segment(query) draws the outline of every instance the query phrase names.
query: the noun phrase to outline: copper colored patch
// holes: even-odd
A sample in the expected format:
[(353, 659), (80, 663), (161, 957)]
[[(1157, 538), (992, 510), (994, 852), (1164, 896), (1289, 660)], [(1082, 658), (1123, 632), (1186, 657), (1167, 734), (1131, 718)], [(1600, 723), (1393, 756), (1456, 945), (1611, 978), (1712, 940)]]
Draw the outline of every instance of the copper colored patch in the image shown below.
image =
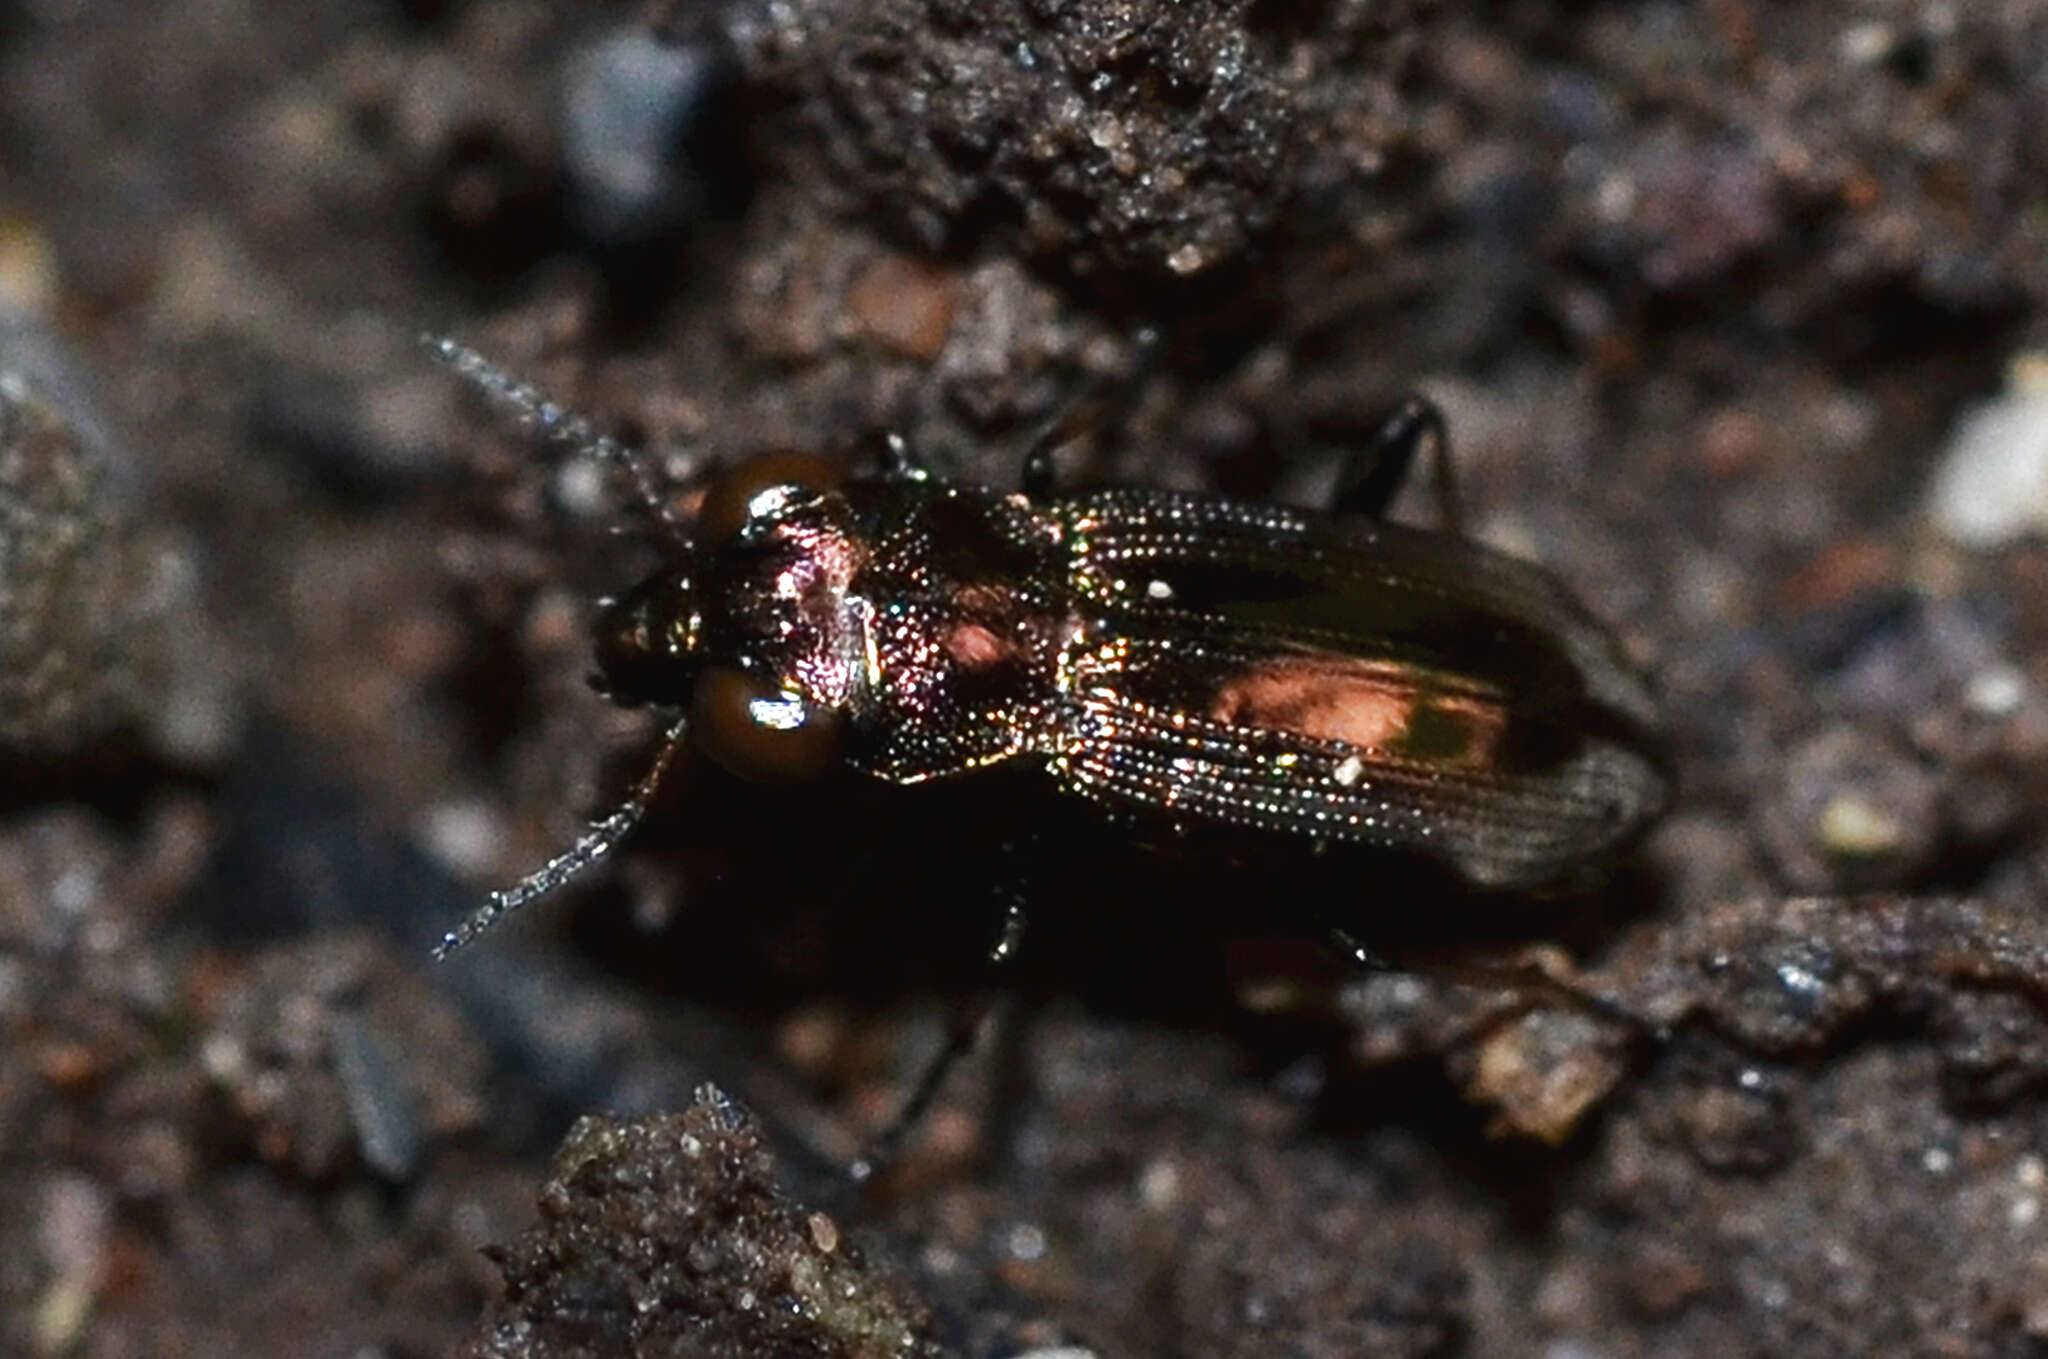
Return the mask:
[(948, 627), (939, 639), (947, 655), (963, 669), (980, 670), (992, 668), (1012, 658), (1016, 648), (1000, 640), (989, 628), (979, 623), (961, 622)]
[(1228, 724), (1350, 744), (1441, 764), (1479, 767), (1490, 761), (1507, 718), (1498, 702), (1483, 694), (1438, 690), (1439, 681), (1395, 664), (1343, 658), (1319, 657), (1272, 661), (1250, 669), (1218, 690), (1209, 715)]
[(939, 631), (937, 641), (949, 659), (965, 672), (985, 671), (1024, 662), (1026, 649), (1017, 626), (1023, 617), (1020, 601), (1012, 590), (999, 586), (978, 583), (959, 586), (952, 595), (952, 617)]

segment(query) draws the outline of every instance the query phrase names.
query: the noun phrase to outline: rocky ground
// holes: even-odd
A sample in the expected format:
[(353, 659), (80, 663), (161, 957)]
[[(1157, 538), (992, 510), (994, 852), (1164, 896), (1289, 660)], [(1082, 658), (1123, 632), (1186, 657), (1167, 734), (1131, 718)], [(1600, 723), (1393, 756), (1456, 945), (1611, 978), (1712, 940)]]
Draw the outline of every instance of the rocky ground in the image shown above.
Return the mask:
[[(0, 3), (0, 1353), (32, 1355), (1546, 1355), (2013, 1355), (2048, 1346), (2048, 238), (2048, 9), (2020, 0), (1595, 5), (1253, 0), (739, 0), (723, 6), (368, 0), (282, 5)], [(1081, 402), (1107, 413), (1061, 463), (1072, 482), (1166, 484), (1315, 504), (1377, 406), (1420, 389), (1448, 412), (1473, 529), (1566, 578), (1660, 680), (1682, 784), (1675, 811), (1618, 872), (1546, 900), (1453, 900), (1367, 859), (1209, 857), (1127, 837), (1020, 776), (901, 793), (842, 779), (763, 789), (688, 756), (620, 861), (442, 966), (427, 949), (472, 904), (562, 847), (645, 769), (657, 723), (588, 689), (592, 601), (647, 569), (662, 541), (603, 470), (524, 436), (427, 356), (419, 332), (454, 333), (686, 475), (706, 460), (904, 432), (952, 476), (1011, 486), (1030, 437)], [(987, 1032), (891, 1175), (860, 1190), (843, 1177), (958, 1015), (987, 998)], [(1017, 970), (992, 989), (976, 964), (1016, 826), (1051, 846), (1031, 880), (1038, 924)], [(1417, 972), (1348, 977), (1303, 938), (1292, 905), (1329, 902)], [(1501, 960), (1533, 960), (1642, 1021), (1494, 982)]]

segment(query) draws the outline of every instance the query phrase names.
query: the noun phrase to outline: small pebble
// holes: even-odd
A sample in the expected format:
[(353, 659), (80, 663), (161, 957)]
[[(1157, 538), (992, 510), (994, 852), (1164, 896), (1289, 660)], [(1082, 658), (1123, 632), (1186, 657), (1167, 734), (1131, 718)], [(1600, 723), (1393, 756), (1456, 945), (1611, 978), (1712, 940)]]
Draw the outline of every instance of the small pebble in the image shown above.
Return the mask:
[(1970, 548), (1995, 548), (2048, 530), (2048, 352), (2028, 352), (2012, 361), (2007, 388), (2001, 395), (1968, 411), (1961, 419), (1935, 473), (1929, 514), (1936, 529), (1953, 543)]
[(621, 30), (598, 41), (569, 62), (564, 78), (562, 130), (566, 168), (575, 192), (574, 207), (584, 228), (599, 241), (645, 240), (677, 226), (701, 205), (705, 192), (685, 150), (692, 124), (703, 117), (724, 76), (714, 52), (705, 46), (667, 42), (638, 27)]

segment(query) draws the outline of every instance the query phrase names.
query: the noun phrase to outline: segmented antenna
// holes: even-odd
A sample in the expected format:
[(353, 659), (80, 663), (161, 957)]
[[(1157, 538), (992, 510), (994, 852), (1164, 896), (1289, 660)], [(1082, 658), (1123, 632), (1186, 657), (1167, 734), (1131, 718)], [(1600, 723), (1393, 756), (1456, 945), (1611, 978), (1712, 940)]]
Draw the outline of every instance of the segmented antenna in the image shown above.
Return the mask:
[(547, 397), (539, 388), (514, 377), (487, 358), (450, 337), (427, 334), (421, 337), (424, 346), (463, 379), (551, 441), (626, 468), (643, 503), (680, 545), (688, 546), (688, 535), (659, 490), (654, 471), (640, 452), (598, 431), (589, 420)]
[(509, 888), (493, 892), (487, 900), (440, 940), (432, 952), (438, 962), (472, 941), (506, 915), (563, 885), (612, 851), (640, 823), (659, 784), (685, 737), (688, 719), (678, 719), (669, 730), (651, 768), (634, 787), (627, 800), (603, 820), (594, 824), (568, 849)]

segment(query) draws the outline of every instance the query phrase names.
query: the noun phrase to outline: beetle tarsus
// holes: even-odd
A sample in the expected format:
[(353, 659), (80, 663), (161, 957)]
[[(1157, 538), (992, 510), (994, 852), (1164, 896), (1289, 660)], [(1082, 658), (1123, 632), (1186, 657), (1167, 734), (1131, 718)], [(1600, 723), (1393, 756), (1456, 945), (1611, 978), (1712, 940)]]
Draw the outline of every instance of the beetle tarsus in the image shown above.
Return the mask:
[(1370, 949), (1349, 932), (1335, 925), (1325, 925), (1327, 944), (1347, 963), (1366, 973), (1378, 973), (1400, 970), (1384, 957)]
[(1058, 473), (1054, 455), (1060, 449), (1095, 430), (1102, 422), (1104, 413), (1101, 401), (1087, 400), (1074, 405), (1035, 436), (1025, 454), (1020, 476), (1020, 489), (1031, 500), (1042, 501), (1053, 497), (1058, 491)]
[(961, 1059), (975, 1048), (980, 1029), (992, 1006), (986, 999), (956, 1002), (948, 1019), (947, 1031), (941, 1047), (924, 1068), (912, 1090), (888, 1126), (873, 1142), (867, 1152), (848, 1167), (848, 1176), (857, 1183), (867, 1183), (888, 1170), (899, 1158), (909, 1134), (920, 1124), (946, 1080)]
[(1509, 992), (1515, 999), (1517, 1014), (1549, 1007), (1572, 1011), (1659, 1044), (1670, 1041), (1670, 1026), (1639, 1014), (1617, 999), (1592, 990), (1530, 958), (1498, 959), (1476, 956), (1395, 962), (1366, 948), (1352, 935), (1336, 926), (1326, 927), (1329, 943), (1349, 961), (1366, 973), (1397, 972), (1433, 978), (1464, 988)]
[(1058, 481), (1053, 452), (1056, 445), (1041, 437), (1027, 450), (1020, 475), (1020, 489), (1025, 496), (1034, 501), (1042, 501), (1056, 494)]
[(931, 479), (932, 473), (928, 464), (903, 435), (892, 430), (882, 434), (877, 442), (881, 472), (886, 480), (908, 482), (924, 482)]
[[(857, 1182), (867, 1182), (894, 1163), (910, 1133), (922, 1120), (953, 1068), (975, 1047), (979, 1030), (991, 1007), (985, 1000), (957, 1002), (950, 1018), (945, 1042), (926, 1066), (887, 1129), (875, 1139), (868, 1152), (849, 1167), (849, 1176)], [(1008, 967), (1017, 957), (1029, 925), (1025, 892), (1012, 876), (999, 932), (985, 955), (991, 973)], [(1014, 862), (1020, 874), (1027, 873), (1038, 838), (1034, 835), (1003, 845), (1003, 855)]]
[(1459, 533), (1462, 517), (1450, 458), (1447, 423), (1440, 408), (1427, 397), (1411, 393), (1381, 418), (1364, 444), (1351, 455), (1340, 478), (1332, 507), (1338, 512), (1381, 519), (1411, 473), (1416, 455), (1425, 437), (1433, 443), (1433, 478), (1442, 530), (1448, 533)]
[(1025, 907), (1021, 900), (1012, 900), (1006, 907), (1004, 922), (997, 939), (990, 949), (987, 956), (991, 966), (998, 967), (1006, 966), (1014, 959), (1019, 950), (1028, 927), (1028, 919)]

